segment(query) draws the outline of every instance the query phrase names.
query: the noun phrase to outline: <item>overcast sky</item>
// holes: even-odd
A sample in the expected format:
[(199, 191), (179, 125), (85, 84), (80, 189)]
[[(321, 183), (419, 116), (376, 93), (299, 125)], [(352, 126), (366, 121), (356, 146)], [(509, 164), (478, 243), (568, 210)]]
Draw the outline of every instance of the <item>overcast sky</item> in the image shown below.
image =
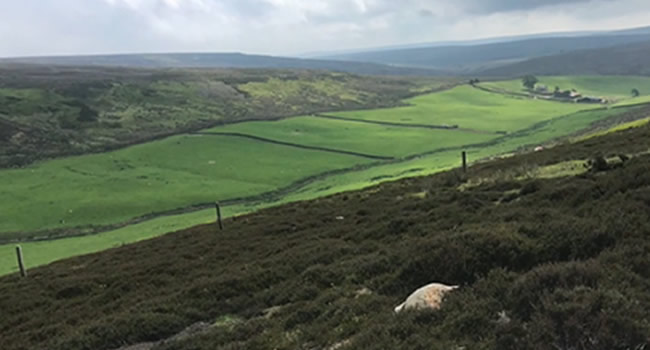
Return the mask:
[(423, 42), (472, 39), (506, 35), (560, 31), (611, 29), (650, 25), (650, 0), (0, 0), (0, 56), (149, 52), (237, 52), (283, 55)]

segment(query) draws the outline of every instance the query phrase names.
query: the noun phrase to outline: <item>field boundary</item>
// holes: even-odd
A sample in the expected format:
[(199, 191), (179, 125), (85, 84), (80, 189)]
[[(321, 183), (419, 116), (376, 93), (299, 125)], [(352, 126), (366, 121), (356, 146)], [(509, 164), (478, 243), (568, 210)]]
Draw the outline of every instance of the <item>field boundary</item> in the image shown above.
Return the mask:
[[(478, 90), (483, 91), (489, 93), (501, 95), (516, 98), (522, 98), (539, 101), (543, 101), (560, 103), (569, 104), (577, 104), (572, 100), (568, 100), (553, 98), (545, 99), (547, 98), (537, 98), (536, 96), (529, 94), (511, 91), (510, 90), (500, 89), (491, 88), (474, 84), (470, 85)], [(583, 105), (593, 105), (595, 104), (584, 103), (580, 103)]]
[(484, 131), (475, 129), (461, 128), (457, 126), (422, 124), (402, 123), (388, 122), (384, 121), (360, 119), (336, 116), (325, 114), (311, 114), (312, 117), (335, 120), (349, 122), (363, 123), (395, 127), (412, 128), (419, 128), (441, 130), (458, 131), (479, 134), (498, 135), (497, 132)]
[(189, 134), (192, 135), (221, 136), (245, 138), (257, 141), (275, 144), (285, 146), (309, 150), (319, 151), (360, 157), (378, 160), (391, 160), (396, 158), (393, 157), (374, 155), (351, 151), (341, 150), (317, 146), (311, 146), (269, 139), (253, 135), (241, 133), (229, 132), (204, 131), (202, 132), (194, 132)]

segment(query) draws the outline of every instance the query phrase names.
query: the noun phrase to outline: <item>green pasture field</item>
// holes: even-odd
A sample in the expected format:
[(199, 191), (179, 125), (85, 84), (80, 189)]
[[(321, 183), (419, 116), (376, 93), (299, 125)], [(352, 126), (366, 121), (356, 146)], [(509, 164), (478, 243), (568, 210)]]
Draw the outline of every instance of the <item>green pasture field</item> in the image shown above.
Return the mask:
[[(547, 86), (550, 91), (554, 90), (557, 85), (562, 90), (575, 89), (582, 94), (590, 96), (605, 97), (617, 101), (624, 100), (632, 98), (631, 91), (635, 88), (639, 90), (641, 96), (646, 96), (650, 95), (650, 78), (646, 77), (621, 76), (539, 76), (539, 83)], [(495, 88), (513, 92), (527, 92), (522, 84), (521, 80), (508, 80), (510, 81), (488, 82), (479, 84), (489, 88)]]
[(639, 105), (646, 104), (650, 104), (650, 95), (643, 95), (636, 98), (630, 98), (617, 103), (616, 104), (617, 107)]
[(123, 222), (142, 215), (188, 206), (194, 204), (257, 195), (280, 188), (305, 177), (335, 169), (345, 168), (371, 161), (360, 157), (307, 150), (232, 137), (212, 136), (185, 136), (173, 137), (108, 153), (75, 157), (45, 162), (22, 169), (0, 171), (0, 198), (0, 239), (20, 238), (22, 234), (8, 234), (12, 232), (23, 232), (89, 225), (103, 225)]
[[(298, 117), (275, 122), (251, 122), (210, 129), (217, 132), (237, 132), (291, 143), (396, 157), (430, 152), (406, 161), (384, 163), (361, 157), (303, 149), (236, 137), (212, 135), (183, 135), (107, 153), (69, 158), (38, 163), (26, 168), (1, 171), (0, 239), (12, 239), (29, 236), (31, 232), (54, 229), (123, 223), (140, 216), (212, 201), (255, 196), (282, 188), (302, 179), (333, 170), (362, 166), (353, 171), (316, 179), (287, 193), (270, 196), (223, 208), (226, 216), (242, 214), (266, 207), (294, 201), (312, 199), (344, 191), (360, 189), (386, 181), (438, 172), (458, 166), (460, 150), (466, 149), (473, 161), (514, 151), (525, 146), (534, 146), (588, 127), (593, 122), (623, 112), (627, 109), (596, 109), (578, 112), (577, 108), (595, 108), (590, 106), (520, 99), (485, 92), (466, 86), (437, 94), (428, 95), (408, 100), (412, 106), (385, 110), (335, 113), (340, 116), (395, 122), (390, 116), (400, 115), (398, 122), (414, 123), (451, 124), (464, 120), (469, 121), (473, 112), (484, 116), (471, 125), (460, 126), (493, 133), (474, 133), (461, 130), (442, 130), (400, 127), (309, 117)], [(67, 257), (106, 249), (214, 220), (213, 209), (186, 214), (161, 217), (97, 235), (21, 244), (32, 257), (27, 266), (36, 266)], [(14, 244), (0, 245), (0, 274), (15, 271)], [(498, 136), (493, 132), (504, 128), (510, 133)], [(450, 122), (441, 122), (445, 114)], [(482, 142), (481, 147), (469, 147)]]
[[(458, 167), (460, 156), (460, 150), (450, 150), (425, 156), (408, 161), (375, 166), (367, 169), (329, 177), (311, 183), (286, 196), (269, 201), (223, 207), (224, 217), (248, 213), (262, 208), (300, 200), (308, 200), (346, 191), (357, 190), (381, 183), (407, 177), (426, 175)], [(69, 238), (50, 241), (21, 243), (26, 256), (27, 267), (32, 267), (48, 263), (71, 256), (86, 254), (150, 238), (203, 223), (214, 222), (215, 216), (214, 210), (210, 209), (185, 214), (162, 217), (116, 230), (89, 236)], [(492, 145), (467, 149), (470, 161), (474, 161), (510, 152), (522, 147), (533, 147), (556, 137), (562, 137), (588, 127), (593, 122), (607, 118), (622, 111), (600, 109), (600, 110), (581, 112), (543, 122), (518, 133), (505, 136), (496, 143)], [(0, 275), (17, 271), (15, 259), (14, 244), (0, 245)], [(416, 194), (405, 193), (405, 197)]]
[[(453, 150), (449, 150), (427, 155), (408, 161), (375, 166), (371, 168), (344, 174), (314, 182), (287, 196), (284, 200), (290, 201), (310, 199), (350, 190), (354, 190), (378, 184), (382, 182), (391, 181), (407, 177), (422, 176), (459, 167), (461, 148)], [(551, 140), (569, 135), (588, 127), (592, 123), (632, 109), (627, 108), (622, 110), (603, 109), (588, 111), (578, 112), (568, 116), (564, 116), (541, 122), (519, 132), (504, 136), (486, 145), (466, 148), (470, 162), (493, 157), (515, 151), (521, 148), (533, 148)]]
[(298, 117), (272, 122), (250, 122), (215, 128), (206, 131), (239, 133), (303, 145), (314, 146), (381, 156), (396, 157), (418, 154), (437, 149), (478, 143), (493, 139), (499, 136), (495, 134), (468, 132), (460, 130), (450, 130), (398, 127), (336, 120), (314, 117)]
[(595, 106), (571, 104), (519, 98), (482, 91), (469, 86), (462, 86), (444, 92), (416, 97), (405, 101), (409, 106), (390, 109), (330, 113), (331, 115), (348, 118), (406, 124), (444, 125), (449, 126), (457, 125), (461, 128), (492, 132), (504, 131), (511, 132), (521, 129), (538, 122), (559, 116), (571, 114), (581, 110), (593, 108)]

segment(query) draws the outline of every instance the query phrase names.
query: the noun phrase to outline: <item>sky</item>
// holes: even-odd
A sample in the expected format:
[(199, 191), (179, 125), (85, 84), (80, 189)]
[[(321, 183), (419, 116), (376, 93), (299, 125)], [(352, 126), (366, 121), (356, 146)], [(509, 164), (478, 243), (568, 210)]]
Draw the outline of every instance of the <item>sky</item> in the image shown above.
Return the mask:
[(582, 30), (606, 30), (650, 25), (650, 0), (0, 0), (0, 57), (89, 54), (173, 52), (237, 52), (278, 55), (296, 55), (313, 52), (324, 52), (427, 42), (474, 39), (533, 33)]

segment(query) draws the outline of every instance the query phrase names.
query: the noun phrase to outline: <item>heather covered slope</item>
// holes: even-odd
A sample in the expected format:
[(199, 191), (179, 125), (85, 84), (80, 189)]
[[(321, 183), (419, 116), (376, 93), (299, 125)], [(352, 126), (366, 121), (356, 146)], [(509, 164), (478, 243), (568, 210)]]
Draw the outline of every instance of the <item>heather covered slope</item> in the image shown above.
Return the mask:
[[(213, 225), (200, 226), (144, 242), (59, 262), (31, 270), (27, 279), (10, 276), (0, 278), (0, 343), (3, 349), (110, 349), (168, 338), (192, 325), (199, 325), (203, 332), (163, 344), (148, 344), (156, 349), (324, 349), (342, 343), (341, 349), (607, 349), (644, 349), (650, 342), (650, 190), (649, 126), (645, 126), (539, 152), (475, 165), (466, 179), (456, 172), (403, 180), (360, 191), (271, 209), (226, 221), (224, 231), (216, 231)], [(449, 295), (440, 311), (407, 313), (396, 317), (392, 310), (413, 290), (432, 281), (461, 285), (459, 290)], [(612, 156), (624, 154), (633, 157), (615, 169), (585, 172), (582, 161), (599, 155)]]

